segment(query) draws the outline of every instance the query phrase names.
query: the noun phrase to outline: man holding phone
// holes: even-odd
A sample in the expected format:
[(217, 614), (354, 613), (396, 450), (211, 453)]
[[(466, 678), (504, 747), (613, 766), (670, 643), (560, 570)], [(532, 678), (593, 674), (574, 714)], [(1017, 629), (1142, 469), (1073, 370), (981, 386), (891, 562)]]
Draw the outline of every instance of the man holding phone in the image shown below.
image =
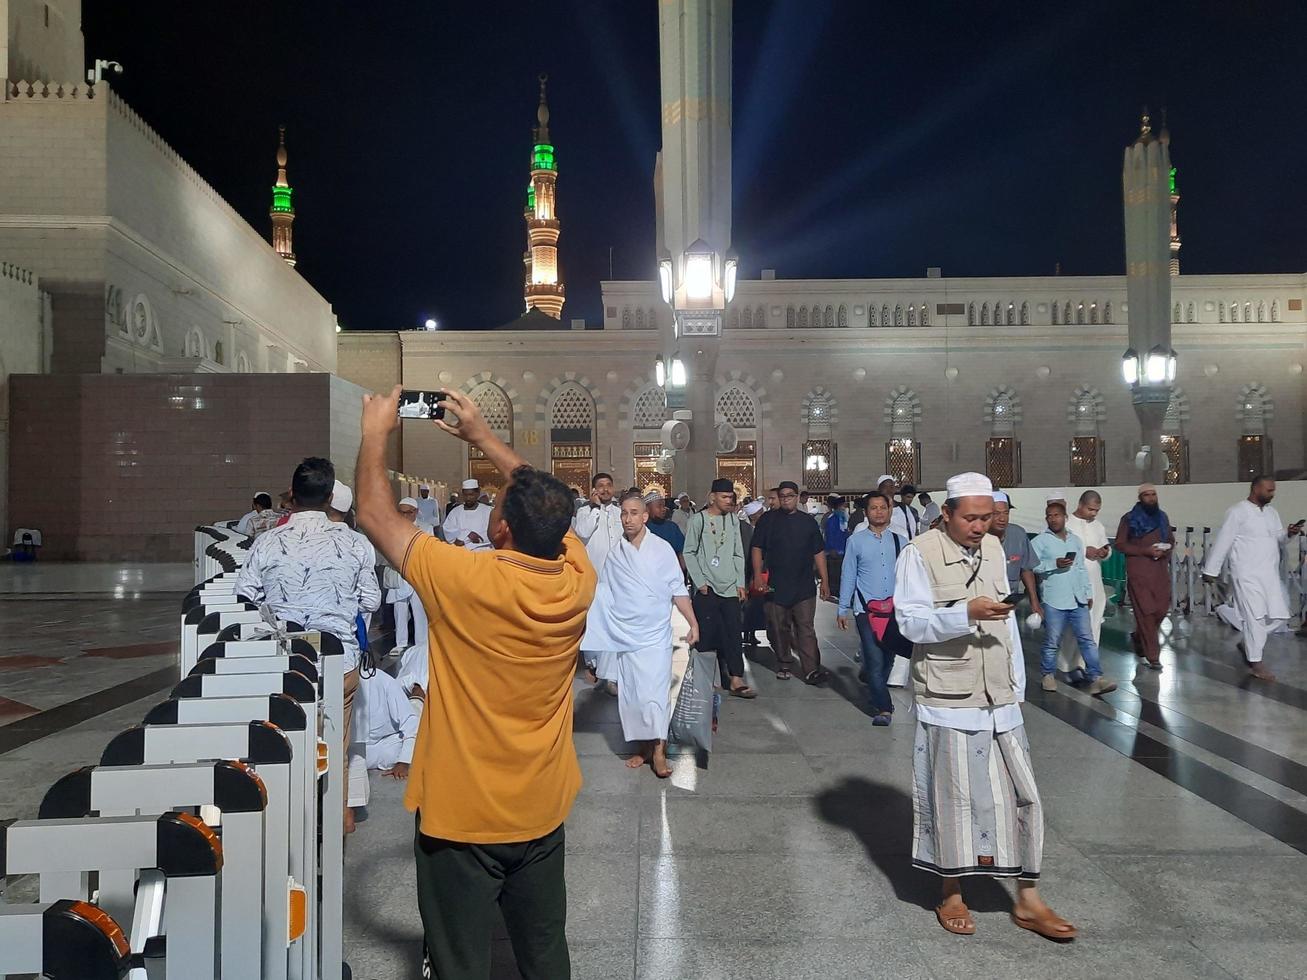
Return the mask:
[(994, 513), (992, 483), (981, 473), (965, 473), (949, 478), (940, 528), (924, 531), (903, 549), (895, 568), (894, 596), (896, 621), (904, 637), (913, 642), (912, 675), (917, 721), (914, 752), (914, 824), (912, 865), (942, 877), (942, 899), (935, 912), (941, 927), (957, 935), (972, 935), (977, 926), (961, 895), (961, 878), (978, 874), (1017, 879), (1017, 895), (1011, 915), (1015, 924), (1057, 942), (1075, 939), (1077, 928), (1054, 913), (1038, 893), (1043, 843), (1042, 808), (1019, 703), (1024, 699), (1025, 670), (1020, 637), (1012, 606), (999, 600), (1009, 591), (1003, 548), (988, 532)]
[(1116, 684), (1103, 677), (1099, 661), (1097, 644), (1094, 639), (1090, 613), (1094, 599), (1093, 590), (1086, 567), (1083, 541), (1066, 529), (1067, 515), (1065, 502), (1054, 500), (1045, 505), (1047, 529), (1033, 539), (1032, 546), (1039, 561), (1035, 571), (1040, 583), (1046, 636), (1041, 650), (1042, 689), (1051, 692), (1056, 690), (1055, 670), (1057, 653), (1064, 633), (1068, 627), (1074, 632), (1085, 665), (1084, 672), (1089, 682), (1088, 693), (1097, 696), (1116, 690)]

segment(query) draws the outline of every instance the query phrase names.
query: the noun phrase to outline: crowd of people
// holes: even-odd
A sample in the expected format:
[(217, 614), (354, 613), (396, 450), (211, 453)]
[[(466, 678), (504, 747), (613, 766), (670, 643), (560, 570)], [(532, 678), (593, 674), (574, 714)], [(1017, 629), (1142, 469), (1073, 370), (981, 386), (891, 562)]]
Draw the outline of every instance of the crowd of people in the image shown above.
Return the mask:
[[(976, 931), (959, 883), (970, 874), (1017, 878), (1016, 924), (1059, 942), (1075, 938), (1077, 929), (1045, 905), (1036, 886), (1042, 859), (1042, 813), (1021, 714), (1027, 683), (1017, 605), (1027, 603), (1026, 627), (1044, 631), (1038, 661), (1043, 691), (1057, 691), (1057, 672), (1097, 697), (1116, 689), (1102, 671), (1098, 647), (1108, 599), (1100, 569), (1114, 549), (1124, 555), (1140, 669), (1160, 670), (1160, 628), (1170, 604), (1171, 525), (1149, 483), (1109, 538), (1097, 491), (1049, 494), (1036, 534), (1014, 523), (1012, 500), (980, 473), (949, 479), (941, 503), (887, 475), (857, 500), (813, 495), (786, 480), (756, 499), (741, 498), (729, 479), (714, 480), (703, 503), (618, 487), (602, 472), (581, 499), (556, 477), (532, 468), (494, 434), (467, 396), (450, 391), (447, 404), (459, 421), (431, 423), (478, 449), (505, 481), (493, 502), (469, 479), (443, 510), (427, 485), (397, 502), (383, 465), (384, 448), (398, 418), (398, 391), (365, 398), (355, 495), (324, 458), (302, 461), (278, 507), (262, 492), (236, 526), (254, 539), (236, 590), (284, 621), (336, 634), (345, 649), (345, 740), (351, 778), (342, 827), (353, 830), (355, 809), (368, 803), (368, 769), (406, 781), (405, 803), (414, 813), (418, 894), (432, 976), (485, 976), (495, 921), (502, 912), (523, 977), (567, 977), (565, 822), (582, 780), (571, 738), (577, 658), (598, 690), (615, 695), (631, 769), (671, 776), (667, 740), (677, 676), (689, 647), (717, 653), (720, 694), (753, 701), (744, 654), (765, 633), (777, 679), (826, 684), (815, 620), (819, 602), (833, 603), (839, 630), (856, 629), (872, 727), (890, 726), (895, 709), (891, 686), (909, 687), (916, 715), (913, 865), (942, 877), (939, 925), (958, 935)], [(1234, 590), (1228, 616), (1244, 632), (1239, 648), (1255, 678), (1273, 679), (1261, 662), (1267, 635), (1289, 618), (1278, 576), (1278, 544), (1303, 526), (1284, 527), (1273, 507), (1275, 481), (1259, 476), (1222, 526), (1203, 569), (1212, 580), (1228, 565)], [(383, 599), (394, 617), (395, 645), (384, 664), (370, 649)]]

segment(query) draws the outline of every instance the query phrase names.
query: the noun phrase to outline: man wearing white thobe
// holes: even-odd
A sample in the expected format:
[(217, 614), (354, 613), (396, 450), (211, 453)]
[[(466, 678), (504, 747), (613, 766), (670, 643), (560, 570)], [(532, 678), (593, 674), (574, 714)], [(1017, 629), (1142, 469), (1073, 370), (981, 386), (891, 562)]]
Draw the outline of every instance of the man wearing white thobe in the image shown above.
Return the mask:
[[(1084, 545), (1086, 570), (1092, 590), (1092, 603), (1090, 609), (1090, 624), (1095, 646), (1099, 645), (1106, 604), (1106, 594), (1102, 576), (1102, 563), (1111, 553), (1106, 529), (1097, 518), (1102, 505), (1101, 497), (1097, 491), (1087, 490), (1081, 494), (1077, 508), (1066, 517), (1066, 529), (1077, 536)], [(1069, 674), (1084, 670), (1084, 662), (1074, 635), (1067, 633), (1063, 637), (1058, 654), (1057, 669)]]
[[(573, 530), (585, 545), (588, 556), (597, 574), (601, 574), (608, 555), (622, 539), (623, 535), (620, 507), (614, 499), (615, 484), (610, 474), (600, 472), (593, 477), (590, 497), (577, 511), (573, 518)], [(616, 667), (610, 651), (599, 651), (585, 656), (586, 667), (593, 680), (616, 682)]]
[(403, 779), (407, 777), (416, 741), (419, 719), (397, 681), (384, 671), (376, 670), (361, 679), (355, 699), (362, 703), (354, 709), (361, 714), (363, 751), (350, 755), (347, 805), (352, 808), (366, 806), (370, 797), (368, 771), (375, 769), (395, 779)]
[[(405, 581), (396, 569), (387, 566), (383, 573), (383, 584), (386, 589), (386, 601), (393, 604), (395, 627), (395, 645), (391, 653), (398, 655), (405, 654), (405, 662), (408, 661), (407, 651), (419, 651), (415, 656), (421, 676), (420, 682), (424, 691), (426, 683), (426, 655), (428, 620), (422, 603), (417, 598), (411, 585)], [(406, 496), (399, 501), (397, 508), (402, 515), (425, 533), (434, 535), (435, 529), (420, 519), (417, 499)], [(412, 617), (412, 633), (409, 624), (410, 613)], [(406, 689), (413, 684), (411, 680), (405, 684)], [(405, 671), (401, 665), (401, 675)]]
[(443, 536), (448, 543), (471, 550), (493, 550), (488, 531), (489, 520), (493, 507), (480, 501), (481, 494), (478, 479), (469, 479), (462, 482), (460, 506), (449, 508), (442, 526)]
[(1253, 677), (1266, 681), (1274, 681), (1274, 674), (1262, 664), (1266, 637), (1285, 623), (1290, 617), (1287, 595), (1281, 577), (1281, 546), (1286, 539), (1301, 532), (1303, 525), (1301, 521), (1285, 528), (1277, 511), (1270, 505), (1276, 493), (1276, 482), (1272, 477), (1258, 476), (1251, 483), (1249, 497), (1228, 510), (1203, 566), (1204, 581), (1214, 582), (1228, 560), (1236, 611), (1242, 621), (1243, 640), (1238, 644)]
[(629, 493), (621, 499), (620, 514), (623, 536), (607, 554), (581, 643), (582, 655), (607, 654), (615, 667), (619, 713), (626, 741), (643, 743), (639, 751), (628, 759), (627, 766), (633, 770), (649, 763), (660, 779), (672, 773), (664, 752), (670, 718), (669, 693), (673, 678), (672, 667), (673, 638), (670, 611), (673, 604), (689, 623), (688, 645), (698, 642), (698, 628), (680, 564), (674, 550), (666, 541), (648, 532), (646, 506), (638, 493)]
[(441, 522), (441, 517), (438, 502), (431, 495), (430, 486), (422, 483), (419, 487), (419, 495), (417, 499), (418, 519), (432, 527), (438, 527)]
[(899, 502), (893, 505), (893, 510), (891, 522), (891, 529), (897, 532), (903, 537), (909, 540), (917, 536), (920, 532), (929, 527), (921, 519), (920, 515), (912, 503), (916, 495), (916, 488), (911, 484), (905, 484), (898, 490)]

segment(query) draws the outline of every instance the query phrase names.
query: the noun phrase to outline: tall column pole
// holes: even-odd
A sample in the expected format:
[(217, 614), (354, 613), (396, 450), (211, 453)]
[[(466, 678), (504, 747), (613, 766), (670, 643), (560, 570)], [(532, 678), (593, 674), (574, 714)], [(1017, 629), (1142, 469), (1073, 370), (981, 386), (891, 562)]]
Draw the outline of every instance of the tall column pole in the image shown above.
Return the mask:
[[(659, 0), (662, 149), (655, 170), (660, 271), (671, 313), (660, 326), (662, 356), (668, 372), (668, 407), (673, 413), (689, 411), (690, 446), (676, 454), (673, 486), (702, 498), (716, 474), (715, 376), (725, 310), (734, 284), (727, 285), (731, 237), (731, 112), (732, 0)], [(673, 384), (672, 365), (678, 361), (684, 370), (684, 386)]]
[(1129, 345), (1137, 357), (1137, 370), (1132, 389), (1132, 404), (1140, 424), (1141, 444), (1151, 451), (1143, 475), (1147, 481), (1162, 484), (1167, 462), (1161, 446), (1161, 429), (1173, 387), (1174, 357), (1171, 344), (1171, 227), (1170, 162), (1167, 142), (1154, 137), (1146, 111), (1138, 139), (1124, 151), (1123, 177)]

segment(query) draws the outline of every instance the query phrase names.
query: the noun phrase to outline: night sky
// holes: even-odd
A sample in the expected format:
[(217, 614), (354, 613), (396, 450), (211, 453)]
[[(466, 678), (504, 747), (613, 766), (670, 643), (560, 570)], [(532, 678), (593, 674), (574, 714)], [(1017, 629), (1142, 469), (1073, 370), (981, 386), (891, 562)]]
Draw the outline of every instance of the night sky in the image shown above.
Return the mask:
[[(1298, 272), (1307, 268), (1307, 144), (1302, 40), (1307, 34), (1307, 6), (1297, 2), (896, 3), (861, 0), (736, 0), (734, 43), (734, 243), (747, 279), (768, 266), (782, 278), (920, 276), (931, 265), (951, 276), (1036, 275), (1122, 272), (1121, 149), (1135, 137), (1141, 105), (1167, 106), (1180, 192), (1181, 264), (1186, 273)], [(299, 270), (332, 303), (345, 329), (404, 330), (433, 315), (445, 328), (474, 329), (499, 325), (520, 314), (525, 199), (539, 72), (550, 74), (551, 130), (559, 161), (560, 260), (569, 295), (563, 318), (601, 319), (600, 280), (621, 279), (654, 277), (651, 172), (660, 140), (656, 0), (561, 0), (557, 2), (177, 2), (84, 0), (87, 56), (119, 60), (127, 68), (114, 87), (265, 237), (278, 122), (287, 124)]]

